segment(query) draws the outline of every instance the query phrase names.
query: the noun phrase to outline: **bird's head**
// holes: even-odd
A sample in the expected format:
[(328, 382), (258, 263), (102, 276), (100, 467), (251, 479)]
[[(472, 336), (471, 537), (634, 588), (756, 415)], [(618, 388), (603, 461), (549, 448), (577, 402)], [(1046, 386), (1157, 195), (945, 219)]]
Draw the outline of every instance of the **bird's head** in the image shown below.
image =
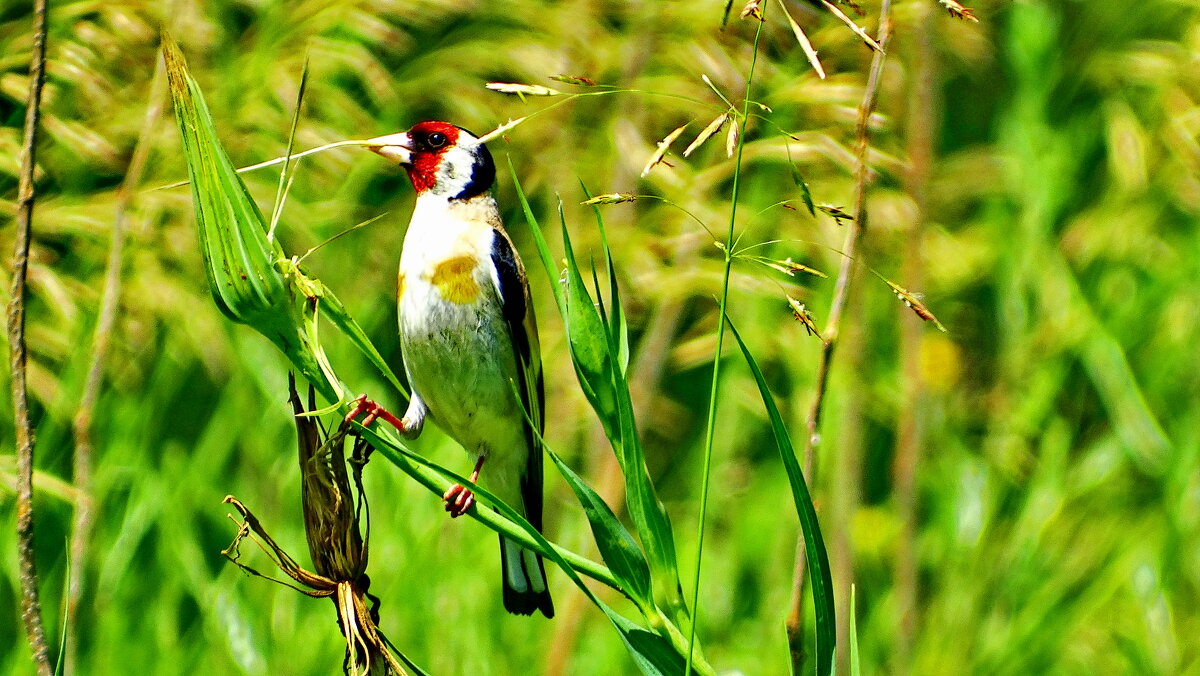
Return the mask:
[(490, 153), (482, 142), (469, 131), (448, 123), (439, 121), (427, 121), (417, 124), (407, 131), (371, 139), (367, 148), (405, 168), (418, 195), (430, 194), (449, 199), (467, 199), (489, 192), (495, 180), (495, 165)]

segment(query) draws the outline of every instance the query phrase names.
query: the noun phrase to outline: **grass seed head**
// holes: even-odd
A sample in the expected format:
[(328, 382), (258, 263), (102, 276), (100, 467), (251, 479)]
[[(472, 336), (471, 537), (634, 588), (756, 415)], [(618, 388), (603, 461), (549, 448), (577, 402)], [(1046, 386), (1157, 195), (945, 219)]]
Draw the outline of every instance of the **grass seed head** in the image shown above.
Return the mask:
[(582, 202), (581, 205), (605, 205), (636, 201), (637, 195), (626, 193), (611, 193), (596, 196)]
[(485, 85), (487, 89), (503, 93), (518, 95), (539, 96), (554, 96), (561, 95), (562, 92), (545, 86), (514, 83), (490, 82)]
[(947, 330), (923, 302), (920, 294), (914, 293), (886, 279), (884, 280), (896, 296), (920, 318), (924, 321), (934, 323), (939, 330), (946, 332)]
[(752, 17), (760, 21), (764, 21), (764, 17), (762, 9), (762, 0), (749, 0), (743, 8), (740, 14), (740, 19), (745, 19)]
[(591, 87), (598, 86), (597, 82), (587, 77), (562, 74), (554, 76), (550, 79), (568, 84)]
[(808, 334), (821, 338), (820, 333), (815, 323), (813, 316), (803, 303), (796, 299), (790, 296), (786, 296), (794, 317), (797, 321), (801, 322)]
[(671, 145), (682, 133), (688, 125), (684, 124), (673, 131), (660, 141), (657, 144), (656, 150), (641, 172), (641, 177), (645, 177), (655, 166), (662, 162)]
[(975, 14), (973, 9), (964, 6), (955, 0), (938, 0), (947, 10), (952, 17), (964, 20), (978, 23), (979, 20)]
[(729, 120), (731, 113), (726, 111), (714, 119), (704, 128), (684, 151), (682, 156), (687, 157), (705, 142), (719, 131), (722, 126)]
[(726, 140), (726, 149), (727, 157), (732, 158), (736, 149), (738, 143), (739, 135), (738, 125), (735, 123), (730, 125)]

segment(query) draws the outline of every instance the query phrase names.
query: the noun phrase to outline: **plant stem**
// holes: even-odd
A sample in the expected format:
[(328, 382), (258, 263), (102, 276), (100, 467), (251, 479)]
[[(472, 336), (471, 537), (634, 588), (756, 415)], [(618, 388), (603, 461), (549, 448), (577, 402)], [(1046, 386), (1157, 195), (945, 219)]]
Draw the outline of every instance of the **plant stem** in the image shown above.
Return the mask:
[(740, 179), (746, 128), (749, 118), (750, 96), (754, 72), (759, 51), (759, 44), (765, 20), (760, 20), (756, 30), (744, 98), (731, 193), (731, 208), (725, 245), (722, 290), (719, 306), (719, 315), (707, 418), (700, 508), (698, 517), (695, 574), (691, 600), (692, 618), (688, 640), (688, 650), (685, 674), (692, 674), (695, 633), (699, 620), (698, 596), (700, 587), (702, 558), (716, 419), (719, 383), (731, 267), (733, 258), (734, 233), (740, 186)]
[(47, 646), (39, 599), (34, 540), (34, 522), (32, 482), (34, 463), (34, 433), (29, 415), (26, 376), (25, 303), (32, 216), (35, 199), (34, 181), (36, 140), (45, 70), (46, 0), (35, 0), (32, 54), (19, 182), (11, 292), (7, 315), (15, 427), (16, 452), (18, 471), (17, 494), (17, 525), (19, 576), (22, 598), (22, 617), (38, 676), (50, 676), (53, 671)]
[[(817, 466), (815, 451), (820, 441), (820, 422), (842, 316), (848, 302), (851, 283), (855, 271), (858, 245), (867, 226), (866, 193), (873, 177), (867, 158), (869, 147), (870, 118), (875, 109), (882, 69), (892, 32), (891, 0), (883, 0), (880, 11), (879, 50), (874, 53), (856, 122), (856, 176), (854, 220), (849, 223), (842, 250), (843, 254), (826, 326), (822, 332), (823, 344), (814, 397), (807, 419), (807, 435), (804, 452), (805, 471), (810, 485), (815, 485)], [(802, 539), (800, 539), (794, 568), (792, 605), (786, 624), (793, 665), (793, 673), (798, 673), (804, 660), (803, 601), (807, 577)]]

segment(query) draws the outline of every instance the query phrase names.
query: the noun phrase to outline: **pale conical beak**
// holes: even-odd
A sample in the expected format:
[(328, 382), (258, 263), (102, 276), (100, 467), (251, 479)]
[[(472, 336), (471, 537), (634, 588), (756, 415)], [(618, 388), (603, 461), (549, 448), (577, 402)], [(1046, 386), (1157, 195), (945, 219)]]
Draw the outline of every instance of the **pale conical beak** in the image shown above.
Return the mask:
[(367, 145), (368, 149), (398, 164), (407, 166), (411, 164), (411, 142), (407, 133), (402, 132), (378, 137), (369, 140)]

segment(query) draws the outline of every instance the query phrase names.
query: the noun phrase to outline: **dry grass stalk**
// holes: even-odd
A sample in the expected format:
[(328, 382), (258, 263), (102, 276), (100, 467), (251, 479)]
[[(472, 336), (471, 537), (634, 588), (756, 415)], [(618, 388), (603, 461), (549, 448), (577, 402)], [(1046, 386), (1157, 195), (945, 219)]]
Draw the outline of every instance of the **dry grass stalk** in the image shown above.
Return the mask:
[(11, 289), (7, 315), (18, 483), (16, 500), (19, 579), (21, 593), (21, 614), (38, 676), (50, 676), (53, 672), (46, 640), (39, 595), (34, 538), (33, 485), (35, 439), (28, 408), (28, 394), (26, 378), (25, 301), (33, 209), (35, 201), (34, 177), (36, 164), (36, 142), (45, 74), (46, 0), (36, 0), (34, 6), (33, 41), (30, 70), (30, 80), (24, 125), (19, 178)]
[[(343, 443), (351, 428), (345, 423), (332, 435), (325, 439), (314, 417), (308, 416), (290, 377), (290, 402), (295, 413), (302, 484), (302, 504), (307, 541), (315, 572), (304, 569), (272, 538), (251, 511), (235, 496), (226, 496), (225, 502), (234, 506), (241, 515), (241, 523), (233, 542), (221, 553), (245, 572), (281, 583), (314, 598), (330, 598), (337, 608), (338, 622), (347, 644), (343, 670), (347, 675), (384, 674), (402, 675), (408, 673), (389, 649), (389, 642), (379, 630), (378, 600), (368, 593), (369, 579), (366, 573), (368, 558), (368, 540), (361, 534), (364, 527), (369, 537), (369, 510), (362, 490), (361, 471), (372, 449), (361, 437), (354, 436), (353, 452), (349, 464), (354, 468), (353, 475), (348, 472)], [(250, 537), (293, 582), (281, 580), (266, 575), (240, 562), (240, 544)], [(315, 394), (310, 386), (308, 411), (316, 410)]]
[[(866, 226), (866, 193), (873, 175), (867, 161), (870, 136), (870, 118), (876, 106), (887, 46), (892, 34), (891, 0), (883, 0), (880, 11), (880, 40), (869, 70), (856, 122), (856, 177), (854, 217), (846, 234), (842, 260), (826, 327), (822, 337), (823, 345), (813, 400), (808, 415), (804, 459), (806, 477), (811, 484), (816, 482), (815, 446), (819, 443), (821, 416), (837, 341), (841, 318), (847, 305), (858, 245)], [(802, 539), (799, 544), (794, 572), (790, 612), (785, 622), (794, 673), (800, 672), (805, 658), (803, 600), (807, 577)]]

